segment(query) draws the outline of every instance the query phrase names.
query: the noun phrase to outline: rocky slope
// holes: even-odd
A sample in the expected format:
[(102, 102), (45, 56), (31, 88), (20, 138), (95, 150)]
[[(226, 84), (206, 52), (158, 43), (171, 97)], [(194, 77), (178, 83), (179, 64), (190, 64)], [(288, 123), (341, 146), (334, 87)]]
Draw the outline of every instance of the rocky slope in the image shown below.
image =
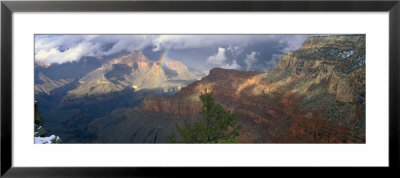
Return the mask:
[(185, 65), (177, 61), (166, 61), (164, 66), (158, 61), (151, 61), (140, 51), (135, 51), (132, 53), (109, 61), (86, 75), (79, 80), (79, 84), (75, 89), (68, 92), (67, 97), (66, 95), (61, 103), (70, 102), (67, 104), (80, 99), (85, 96), (89, 96), (108, 95), (109, 93), (118, 92), (128, 89), (133, 89), (134, 91), (149, 90), (157, 91), (160, 93), (175, 92), (179, 91), (181, 87), (200, 78), (203, 74), (190, 72)]
[(52, 65), (35, 61), (35, 94), (45, 94), (50, 96), (52, 91), (63, 87), (67, 85), (72, 83), (85, 75), (91, 71), (99, 67), (106, 61), (117, 56), (124, 54), (125, 52), (120, 53), (102, 58), (90, 57), (83, 57), (81, 60), (77, 61), (60, 64), (52, 64)]
[(159, 97), (146, 99), (136, 110), (149, 112), (166, 113), (185, 116), (196, 115), (201, 107), (198, 97), (201, 91), (207, 87), (213, 91), (215, 100), (238, 115), (238, 121), (242, 126), (240, 142), (305, 143), (315, 142), (322, 143), (365, 143), (365, 35), (336, 35), (332, 36), (320, 36), (312, 37), (305, 41), (302, 48), (281, 57), (279, 62), (274, 69), (266, 73), (244, 72), (221, 69), (213, 69), (208, 76), (185, 87), (177, 94), (167, 97)]
[[(238, 102), (242, 93), (240, 93), (244, 85), (243, 84), (249, 79), (255, 76), (260, 73), (254, 72), (246, 72), (227, 69), (215, 68), (210, 71), (209, 75), (205, 77), (198, 81), (192, 83), (186, 87), (182, 87), (181, 91), (174, 95), (166, 97), (156, 97), (146, 98), (140, 107), (142, 110), (146, 110), (158, 112), (163, 112), (182, 115), (197, 115), (199, 112), (202, 104), (199, 99), (199, 94), (206, 88), (210, 89), (217, 97), (217, 101), (222, 102)], [(224, 98), (226, 100), (218, 100), (220, 98)], [(240, 90), (236, 90), (237, 87)]]

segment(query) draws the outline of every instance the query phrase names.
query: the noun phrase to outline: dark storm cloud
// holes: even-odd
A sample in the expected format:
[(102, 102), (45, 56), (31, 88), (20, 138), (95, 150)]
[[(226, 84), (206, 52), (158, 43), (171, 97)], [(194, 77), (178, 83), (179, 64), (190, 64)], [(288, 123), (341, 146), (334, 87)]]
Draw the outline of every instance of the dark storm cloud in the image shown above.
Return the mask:
[(75, 61), (79, 60), (83, 56), (98, 56), (111, 55), (123, 51), (144, 50), (153, 60), (157, 60), (158, 57), (164, 49), (169, 48), (168, 59), (179, 60), (185, 63), (190, 67), (205, 70), (215, 67), (217, 67), (246, 70), (258, 70), (267, 69), (269, 65), (276, 63), (278, 56), (294, 50), (298, 49), (301, 45), (310, 35), (35, 35), (35, 60), (43, 62), (54, 63), (61, 63)]

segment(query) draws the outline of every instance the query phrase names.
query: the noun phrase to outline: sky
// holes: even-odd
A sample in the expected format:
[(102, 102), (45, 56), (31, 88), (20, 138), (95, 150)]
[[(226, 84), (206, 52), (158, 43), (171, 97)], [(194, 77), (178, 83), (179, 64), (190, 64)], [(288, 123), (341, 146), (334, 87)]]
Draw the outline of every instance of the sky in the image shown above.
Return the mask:
[(122, 51), (132, 52), (135, 50), (141, 50), (152, 60), (157, 60), (163, 52), (167, 50), (167, 60), (175, 60), (180, 61), (191, 68), (204, 71), (216, 67), (229, 69), (262, 71), (269, 70), (278, 63), (279, 57), (290, 51), (294, 51), (300, 48), (303, 42), (313, 35), (35, 35), (35, 60), (39, 62), (55, 63), (60, 64), (68, 62), (78, 61), (85, 56), (92, 56), (96, 57), (113, 55)]

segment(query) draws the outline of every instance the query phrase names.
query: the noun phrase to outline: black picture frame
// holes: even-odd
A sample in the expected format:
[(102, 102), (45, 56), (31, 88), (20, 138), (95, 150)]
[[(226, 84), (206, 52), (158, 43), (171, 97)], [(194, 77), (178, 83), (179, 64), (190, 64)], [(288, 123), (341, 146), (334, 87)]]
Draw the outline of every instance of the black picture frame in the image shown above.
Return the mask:
[[(231, 12), (240, 11), (250, 11), (254, 12), (271, 11), (310, 12), (314, 11), (327, 12), (389, 12), (389, 116), (389, 168), (376, 168), (384, 170), (394, 170), (399, 168), (399, 135), (400, 131), (399, 126), (399, 114), (400, 88), (399, 84), (400, 78), (400, 50), (399, 46), (400, 40), (400, 0), (390, 1), (306, 1), (301, 1), (1, 1), (1, 8), (1, 125), (1, 176), (32, 177), (119, 177), (142, 176), (160, 176), (177, 174), (182, 171), (175, 168), (144, 168), (116, 167), (98, 168), (94, 167), (86, 168), (21, 168), (12, 166), (12, 62), (12, 22), (13, 12), (104, 12), (143, 11), (179, 12), (192, 11), (227, 11)], [(191, 174), (190, 172), (197, 175), (202, 174), (206, 175), (208, 171), (196, 168), (184, 168), (186, 173)], [(222, 168), (217, 171), (224, 172), (233, 173), (243, 168), (229, 168)], [(258, 168), (252, 168), (251, 174), (266, 172)], [(281, 169), (278, 172), (288, 172)], [(364, 169), (367, 170), (377, 170), (375, 169)], [(214, 171), (214, 168), (208, 168)]]

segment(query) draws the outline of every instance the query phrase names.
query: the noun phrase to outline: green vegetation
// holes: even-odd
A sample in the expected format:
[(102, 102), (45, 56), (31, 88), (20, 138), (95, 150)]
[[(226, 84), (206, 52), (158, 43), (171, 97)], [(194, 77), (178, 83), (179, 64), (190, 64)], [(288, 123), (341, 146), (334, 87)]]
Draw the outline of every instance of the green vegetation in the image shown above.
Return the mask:
[(219, 104), (215, 103), (212, 97), (213, 92), (208, 92), (206, 87), (199, 97), (203, 105), (200, 113), (202, 117), (195, 121), (191, 123), (185, 121), (183, 127), (176, 125), (178, 131), (180, 136), (180, 140), (179, 141), (174, 133), (167, 135), (167, 141), (171, 143), (233, 143), (238, 143), (238, 140), (240, 125), (236, 125), (236, 116), (228, 110), (226, 110)]

